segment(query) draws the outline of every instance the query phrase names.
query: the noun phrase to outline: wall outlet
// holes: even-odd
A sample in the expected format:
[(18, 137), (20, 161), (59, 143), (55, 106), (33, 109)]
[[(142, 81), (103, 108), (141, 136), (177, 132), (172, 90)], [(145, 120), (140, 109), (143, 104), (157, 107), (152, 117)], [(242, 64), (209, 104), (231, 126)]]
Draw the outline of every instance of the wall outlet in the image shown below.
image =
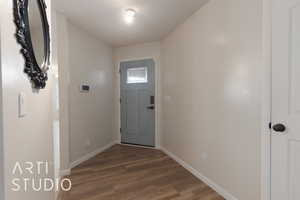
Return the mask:
[(172, 98), (170, 97), (172, 96), (164, 96), (164, 101), (169, 102), (170, 102)]
[(89, 148), (91, 145), (91, 143), (90, 139), (87, 139), (85, 146), (87, 148)]
[(208, 156), (209, 155), (205, 152), (201, 153), (201, 159), (203, 160), (207, 160)]

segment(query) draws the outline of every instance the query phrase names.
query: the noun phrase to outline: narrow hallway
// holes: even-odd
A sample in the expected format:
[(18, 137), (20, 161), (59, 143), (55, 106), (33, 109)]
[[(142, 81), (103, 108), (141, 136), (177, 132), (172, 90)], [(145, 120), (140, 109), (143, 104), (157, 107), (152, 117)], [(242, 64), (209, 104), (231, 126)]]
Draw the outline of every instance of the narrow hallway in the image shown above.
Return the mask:
[(288, 200), (300, 200), (300, 67), (300, 0), (141, 0), (15, 0), (9, 1), (0, 1), (0, 200)]
[(73, 170), (70, 177), (72, 181), (73, 187), (71, 191), (62, 195), (62, 200), (130, 200), (166, 200), (170, 199), (179, 200), (195, 200), (199, 199), (204, 200), (224, 200), (219, 195), (165, 154), (158, 150), (128, 146), (116, 145), (106, 151), (87, 161)]

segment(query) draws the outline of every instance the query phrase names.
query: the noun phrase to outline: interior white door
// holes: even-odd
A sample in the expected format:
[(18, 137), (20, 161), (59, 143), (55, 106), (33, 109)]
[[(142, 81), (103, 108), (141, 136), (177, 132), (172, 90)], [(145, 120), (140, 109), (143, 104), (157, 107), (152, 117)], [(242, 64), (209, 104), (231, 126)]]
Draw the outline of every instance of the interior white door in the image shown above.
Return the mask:
[(300, 200), (300, 0), (272, 0), (272, 120), (271, 163), (271, 200)]

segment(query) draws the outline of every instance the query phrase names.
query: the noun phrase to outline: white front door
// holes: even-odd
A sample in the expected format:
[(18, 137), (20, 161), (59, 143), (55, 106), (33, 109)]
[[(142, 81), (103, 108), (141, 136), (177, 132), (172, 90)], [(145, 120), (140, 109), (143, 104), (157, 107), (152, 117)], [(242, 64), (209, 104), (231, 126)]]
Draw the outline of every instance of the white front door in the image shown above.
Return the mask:
[(272, 124), (271, 159), (271, 200), (300, 200), (300, 0), (272, 0)]

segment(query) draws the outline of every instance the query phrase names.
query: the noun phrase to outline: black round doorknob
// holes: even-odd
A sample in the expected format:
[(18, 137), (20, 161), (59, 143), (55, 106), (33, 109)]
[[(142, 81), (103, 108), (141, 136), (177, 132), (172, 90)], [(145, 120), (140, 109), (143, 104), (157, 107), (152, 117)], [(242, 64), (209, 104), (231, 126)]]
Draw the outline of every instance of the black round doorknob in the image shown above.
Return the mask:
[(277, 132), (284, 132), (286, 129), (285, 125), (281, 124), (276, 124), (273, 126), (273, 130)]

